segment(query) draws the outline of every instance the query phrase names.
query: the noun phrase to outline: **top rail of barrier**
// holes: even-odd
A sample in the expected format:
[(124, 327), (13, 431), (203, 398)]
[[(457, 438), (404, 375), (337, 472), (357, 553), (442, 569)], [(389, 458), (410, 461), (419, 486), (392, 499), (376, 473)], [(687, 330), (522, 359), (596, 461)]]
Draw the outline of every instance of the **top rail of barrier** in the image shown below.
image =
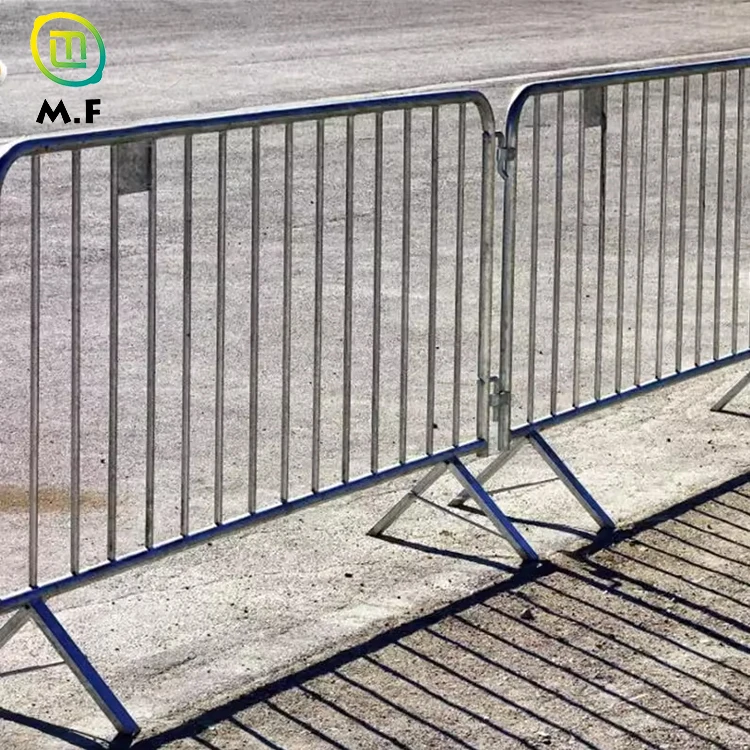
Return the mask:
[(519, 118), (526, 103), (531, 97), (595, 87), (603, 87), (621, 84), (643, 82), (736, 70), (750, 66), (750, 57), (739, 57), (690, 63), (670, 65), (586, 75), (555, 78), (532, 82), (519, 87), (514, 93), (507, 110), (505, 135), (507, 143), (511, 144), (517, 130)]
[(308, 122), (321, 119), (378, 113), (441, 105), (466, 103), (475, 105), (481, 117), (483, 129), (488, 133), (495, 134), (495, 118), (493, 110), (485, 95), (476, 90), (457, 90), (369, 99), (359, 98), (331, 103), (312, 103), (289, 107), (256, 108), (240, 112), (198, 117), (188, 117), (110, 128), (81, 129), (73, 132), (37, 136), (16, 139), (0, 147), (0, 186), (12, 163), (22, 156), (123, 143), (147, 138), (190, 135), (249, 127), (255, 125), (267, 125)]

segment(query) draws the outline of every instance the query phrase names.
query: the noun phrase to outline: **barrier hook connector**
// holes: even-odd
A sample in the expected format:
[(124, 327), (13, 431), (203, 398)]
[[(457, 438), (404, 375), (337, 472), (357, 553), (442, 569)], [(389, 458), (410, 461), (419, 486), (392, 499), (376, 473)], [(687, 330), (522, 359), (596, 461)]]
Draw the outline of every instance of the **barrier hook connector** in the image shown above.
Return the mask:
[(504, 133), (501, 131), (497, 131), (495, 135), (497, 143), (496, 154), (497, 170), (503, 180), (507, 180), (508, 176), (507, 168), (507, 164), (510, 159), (514, 158), (514, 150), (508, 149)]
[(501, 390), (500, 379), (497, 375), (490, 378), (490, 386), (491, 388), (489, 401), (492, 413), (492, 421), (496, 423), (500, 422), (500, 410), (502, 406), (510, 403), (510, 393)]

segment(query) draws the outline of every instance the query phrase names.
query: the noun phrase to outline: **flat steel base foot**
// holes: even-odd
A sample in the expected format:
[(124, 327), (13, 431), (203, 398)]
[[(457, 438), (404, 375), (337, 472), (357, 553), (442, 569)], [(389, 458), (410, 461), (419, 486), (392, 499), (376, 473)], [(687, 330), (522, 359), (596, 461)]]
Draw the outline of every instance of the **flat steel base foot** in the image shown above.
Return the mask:
[(711, 411), (716, 412), (721, 411), (750, 384), (750, 372), (744, 376), (731, 388), (711, 407)]
[(612, 529), (616, 528), (616, 524), (607, 512), (603, 509), (539, 432), (532, 431), (526, 436), (529, 441), (570, 492), (590, 515), (600, 528)]
[[(464, 488), (462, 495), (475, 501), (493, 525), (500, 536), (505, 539), (524, 561), (538, 561), (539, 557), (529, 543), (497, 505), (494, 499), (486, 492), (481, 483), (457, 457), (450, 461), (437, 465), (386, 513), (367, 533), (372, 536), (379, 537), (417, 500), (487, 531), (486, 528), (424, 498), (423, 494), (449, 469)], [(450, 504), (455, 506), (455, 500)]]
[(36, 624), (115, 728), (122, 735), (133, 737), (139, 733), (140, 728), (72, 639), (65, 629), (43, 600), (39, 599), (16, 612), (0, 631), (0, 649), (30, 620)]

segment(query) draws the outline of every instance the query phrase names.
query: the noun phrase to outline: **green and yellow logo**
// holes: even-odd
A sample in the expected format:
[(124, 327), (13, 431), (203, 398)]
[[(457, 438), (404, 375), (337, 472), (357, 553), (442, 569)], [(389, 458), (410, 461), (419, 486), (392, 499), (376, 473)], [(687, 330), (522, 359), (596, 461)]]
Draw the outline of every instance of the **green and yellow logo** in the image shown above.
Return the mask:
[[(105, 45), (99, 32), (87, 19), (75, 14), (64, 12), (59, 12), (37, 17), (30, 38), (31, 52), (38, 67), (45, 76), (54, 82), (66, 86), (79, 87), (97, 83), (101, 80), (106, 60)], [(56, 28), (49, 29), (49, 68), (45, 63), (39, 50), (40, 34), (44, 26), (53, 21), (64, 21), (66, 26), (78, 25), (90, 33), (98, 47), (98, 59), (91, 66), (96, 65), (95, 70), (86, 78), (62, 76), (81, 70), (90, 70), (90, 51), (87, 46), (87, 34), (79, 28), (75, 30)], [(56, 73), (49, 69), (56, 69)]]

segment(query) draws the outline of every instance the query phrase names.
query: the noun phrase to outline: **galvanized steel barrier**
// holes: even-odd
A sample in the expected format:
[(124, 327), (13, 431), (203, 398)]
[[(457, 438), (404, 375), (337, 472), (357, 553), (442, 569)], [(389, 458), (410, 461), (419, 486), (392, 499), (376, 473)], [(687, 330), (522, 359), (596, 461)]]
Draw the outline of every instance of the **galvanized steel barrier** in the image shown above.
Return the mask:
[[(543, 429), (688, 377), (750, 357), (750, 267), (743, 251), (743, 231), (749, 208), (743, 202), (746, 70), (749, 58), (537, 82), (521, 88), (511, 103), (497, 162), (505, 182), (500, 369), (497, 400), (500, 454), (477, 478), (486, 482), (528, 440), (602, 528), (615, 524), (542, 436)], [(748, 374), (713, 408), (720, 409), (750, 381)]]
[[(0, 159), (0, 242), (6, 293), (0, 304), (3, 359), (3, 455), (0, 478), (14, 521), (3, 528), (4, 588), (10, 571), (26, 569), (26, 581), (12, 594), (0, 588), (0, 613), (18, 610), (0, 632), (1, 647), (30, 619), (40, 627), (120, 732), (133, 734), (138, 728), (45, 604), (49, 597), (179, 550), (420, 469), (428, 469), (428, 483), (449, 468), (521, 555), (535, 554), (462, 463), (463, 456), (488, 452), (495, 153), (494, 115), (484, 96), (471, 92), (449, 92), (224, 116), (24, 140), (10, 145)], [(378, 534), (417, 498), (424, 480), (371, 533)]]
[[(3, 532), (5, 569), (0, 582), (0, 614), (17, 610), (0, 631), (0, 648), (30, 619), (41, 628), (119, 731), (133, 735), (139, 728), (50, 611), (47, 598), (142, 563), (420, 469), (429, 471), (369, 532), (379, 536), (416, 500), (438, 507), (422, 494), (449, 469), (465, 488), (450, 506), (473, 499), (523, 559), (538, 556), (482, 486), (528, 440), (602, 528), (615, 524), (542, 436), (541, 430), (648, 390), (750, 357), (750, 267), (743, 270), (745, 93), (747, 58), (726, 61), (539, 82), (522, 88), (510, 106), (505, 135), (496, 133), (493, 111), (482, 94), (458, 91), (239, 114), (18, 141), (0, 154), (0, 260), (5, 293), (0, 296), (0, 349), (3, 353), (0, 483), (14, 520)], [(492, 375), (495, 158), (505, 184), (498, 375)], [(488, 454), (498, 453), (476, 478), (461, 458)], [(8, 571), (26, 570), (14, 593), (6, 593)], [(720, 409), (750, 381), (749, 374), (715, 406)], [(498, 423), (497, 446), (490, 444), (491, 412)]]

